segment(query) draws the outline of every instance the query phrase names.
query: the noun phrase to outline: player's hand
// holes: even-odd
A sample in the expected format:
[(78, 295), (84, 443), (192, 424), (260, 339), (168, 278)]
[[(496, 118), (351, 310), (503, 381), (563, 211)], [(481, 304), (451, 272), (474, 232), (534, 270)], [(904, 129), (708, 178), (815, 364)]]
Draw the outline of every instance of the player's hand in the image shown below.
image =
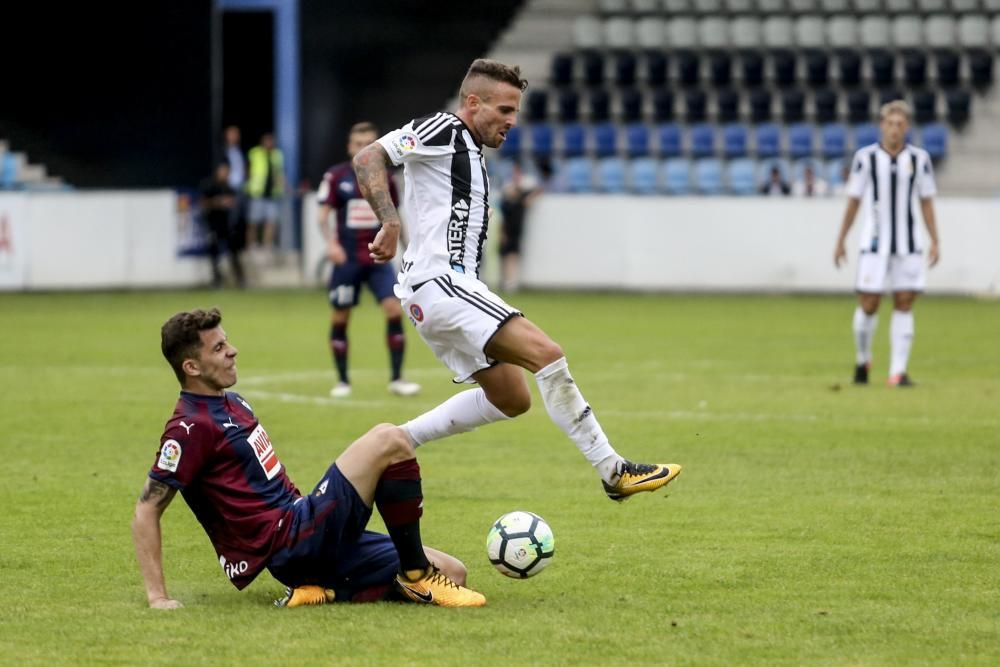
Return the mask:
[(328, 245), (327, 252), (328, 257), (332, 263), (336, 266), (346, 263), (347, 259), (346, 251), (340, 243), (335, 240), (331, 240)]
[(148, 602), (151, 609), (161, 609), (165, 610), (170, 609), (176, 609), (183, 608), (183, 604), (178, 600), (167, 598), (159, 598)]
[(399, 226), (390, 226), (384, 225), (378, 233), (372, 243), (369, 243), (370, 257), (377, 263), (385, 263), (391, 260), (395, 256), (398, 244), (399, 230)]
[(929, 251), (928, 255), (929, 259), (929, 266), (933, 267), (939, 262), (940, 258), (939, 246), (937, 242), (932, 242)]
[(834, 261), (835, 267), (839, 268), (846, 260), (846, 253), (845, 244), (839, 241), (835, 249), (834, 257)]

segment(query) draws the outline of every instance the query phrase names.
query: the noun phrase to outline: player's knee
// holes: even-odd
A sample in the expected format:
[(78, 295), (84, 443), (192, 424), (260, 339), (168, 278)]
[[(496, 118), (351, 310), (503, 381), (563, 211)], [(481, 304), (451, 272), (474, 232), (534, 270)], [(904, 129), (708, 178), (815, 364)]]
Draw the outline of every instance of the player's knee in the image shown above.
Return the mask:
[(411, 459), (414, 455), (414, 448), (409, 438), (401, 427), (388, 423), (382, 423), (374, 427), (371, 431), (376, 437), (377, 445), (380, 450), (380, 454), (385, 460), (393, 462)]
[(531, 408), (531, 394), (526, 388), (522, 390), (508, 392), (496, 402), (491, 401), (505, 416), (513, 418), (525, 413)]

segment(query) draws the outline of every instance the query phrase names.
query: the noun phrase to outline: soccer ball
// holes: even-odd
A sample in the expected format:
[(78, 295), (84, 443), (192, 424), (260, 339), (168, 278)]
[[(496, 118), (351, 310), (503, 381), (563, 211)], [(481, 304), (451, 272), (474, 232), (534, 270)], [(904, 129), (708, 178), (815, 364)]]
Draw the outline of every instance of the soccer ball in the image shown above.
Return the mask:
[(503, 515), (494, 522), (487, 536), (486, 544), (489, 561), (503, 574), (513, 578), (526, 578), (538, 574), (550, 563), (554, 553), (554, 536), (548, 524), (538, 515), (525, 511), (514, 511)]

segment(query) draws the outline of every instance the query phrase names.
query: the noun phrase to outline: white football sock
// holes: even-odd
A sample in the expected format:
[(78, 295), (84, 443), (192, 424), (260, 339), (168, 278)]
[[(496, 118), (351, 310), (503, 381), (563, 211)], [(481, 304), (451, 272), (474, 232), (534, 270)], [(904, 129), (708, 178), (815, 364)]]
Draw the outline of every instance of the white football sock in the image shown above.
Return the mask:
[(894, 310), (892, 316), (890, 328), (891, 356), (890, 376), (905, 373), (907, 369), (914, 333), (914, 319), (912, 311), (906, 312)]
[(853, 325), (853, 329), (856, 346), (856, 363), (859, 365), (871, 362), (872, 353), (871, 355), (873, 341), (878, 319), (877, 313), (870, 315), (866, 314), (859, 304), (854, 312)]
[(481, 387), (460, 392), (436, 407), (401, 426), (408, 433), (415, 447), (430, 441), (452, 435), (471, 431), (480, 426), (502, 420), (511, 419), (490, 403)]
[(587, 460), (597, 469), (603, 479), (608, 482), (616, 477), (618, 463), (624, 460), (614, 450), (589, 406), (569, 373), (567, 359), (563, 357), (536, 372), (535, 376), (543, 401), (551, 419), (570, 437)]

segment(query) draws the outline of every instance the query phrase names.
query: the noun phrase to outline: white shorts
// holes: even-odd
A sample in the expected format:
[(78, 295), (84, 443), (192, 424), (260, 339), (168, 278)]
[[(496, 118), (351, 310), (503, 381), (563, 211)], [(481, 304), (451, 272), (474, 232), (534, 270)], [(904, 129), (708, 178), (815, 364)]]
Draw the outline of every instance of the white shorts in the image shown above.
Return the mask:
[(258, 225), (267, 222), (277, 222), (280, 217), (280, 202), (274, 199), (252, 198), (249, 204), (248, 219), (248, 223), (252, 225)]
[(485, 348), (503, 324), (522, 313), (491, 292), (487, 286), (477, 279), (455, 273), (450, 273), (425, 282), (409, 295), (403, 296), (409, 289), (398, 291), (404, 310), (420, 335), (440, 361), (444, 363), (455, 375), (455, 382), (470, 382), (470, 377), (477, 372), (495, 365), (496, 361), (486, 355)]
[(904, 291), (922, 292), (926, 284), (926, 265), (924, 256), (920, 254), (896, 255), (883, 255), (876, 253), (861, 253), (859, 260), (856, 287), (857, 292), (882, 294), (887, 288), (893, 292)]

